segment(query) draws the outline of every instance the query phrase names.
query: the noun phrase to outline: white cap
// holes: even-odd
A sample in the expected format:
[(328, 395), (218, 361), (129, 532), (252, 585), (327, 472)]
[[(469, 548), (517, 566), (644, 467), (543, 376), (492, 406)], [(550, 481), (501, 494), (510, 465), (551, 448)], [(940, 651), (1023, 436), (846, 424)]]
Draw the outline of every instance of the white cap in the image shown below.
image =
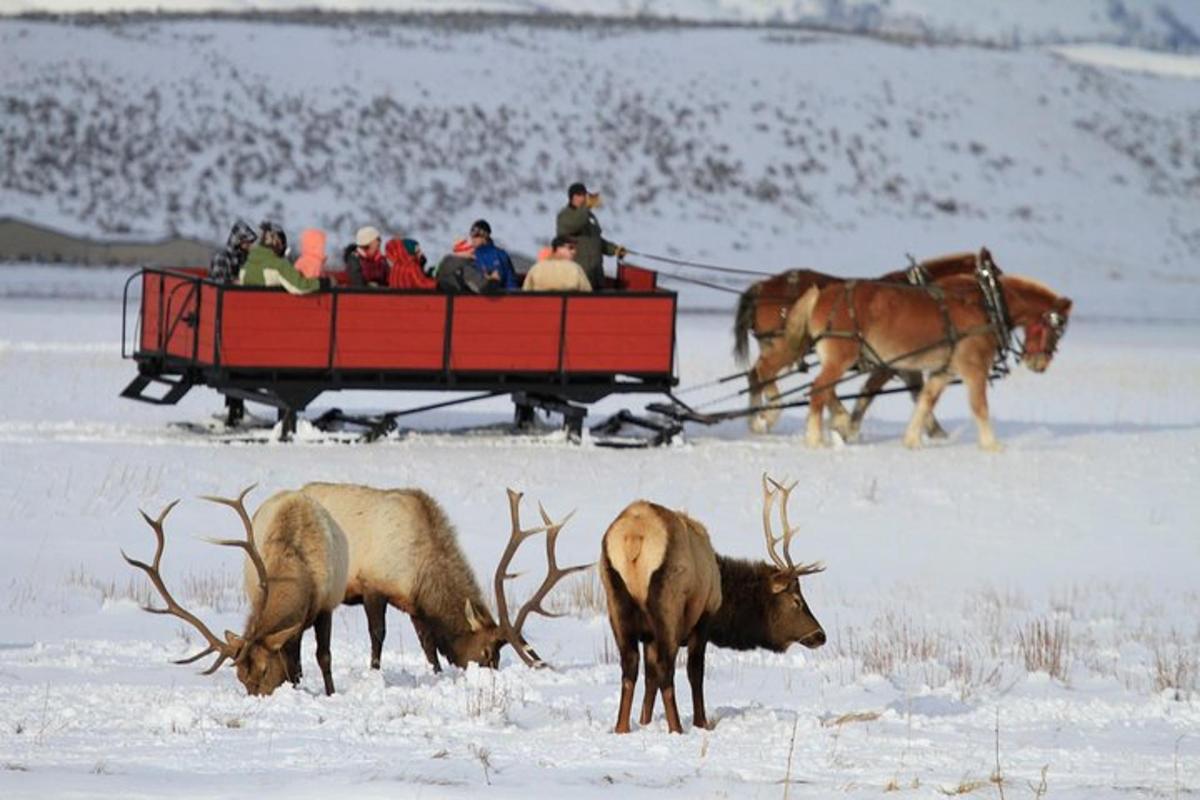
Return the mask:
[(355, 239), (357, 246), (364, 247), (368, 246), (373, 242), (382, 238), (378, 230), (372, 226), (363, 226), (356, 232)]

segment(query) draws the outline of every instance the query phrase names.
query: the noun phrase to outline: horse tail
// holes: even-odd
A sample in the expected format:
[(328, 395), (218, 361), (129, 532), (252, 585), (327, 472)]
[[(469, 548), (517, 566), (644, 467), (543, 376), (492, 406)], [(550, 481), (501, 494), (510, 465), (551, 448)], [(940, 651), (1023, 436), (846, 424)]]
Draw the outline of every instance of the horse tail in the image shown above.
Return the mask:
[(735, 317), (734, 332), (734, 353), (737, 364), (744, 367), (748, 361), (749, 333), (754, 325), (756, 313), (757, 298), (760, 291), (760, 283), (754, 283), (739, 296)]
[(821, 293), (821, 289), (814, 285), (809, 288), (793, 306), (789, 312), (785, 321), (785, 340), (788, 347), (795, 353), (797, 358), (801, 357), (811, 346), (811, 337), (809, 333), (809, 322)]

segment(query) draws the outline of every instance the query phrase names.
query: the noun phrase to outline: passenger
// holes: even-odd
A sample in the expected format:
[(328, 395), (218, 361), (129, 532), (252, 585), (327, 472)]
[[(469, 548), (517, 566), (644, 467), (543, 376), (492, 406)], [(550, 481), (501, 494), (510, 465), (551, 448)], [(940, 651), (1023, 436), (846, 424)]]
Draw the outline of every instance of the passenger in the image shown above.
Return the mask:
[(303, 276), (283, 255), (286, 251), (286, 236), (278, 226), (271, 223), (263, 223), (258, 244), (252, 246), (240, 274), (240, 284), (248, 286), (282, 287), (291, 294), (299, 295), (312, 293), (330, 285), (329, 278), (311, 278)]
[(343, 253), (350, 286), (365, 286), (383, 287), (387, 285), (390, 266), (382, 250), (382, 236), (374, 226), (364, 226), (356, 232), (354, 244), (347, 247)]
[(390, 267), (387, 284), (389, 288), (433, 290), (437, 288), (437, 282), (424, 272), (427, 260), (417, 241), (411, 238), (399, 239), (394, 238), (388, 241), (385, 251)]
[(604, 288), (603, 255), (614, 255), (619, 258), (625, 255), (627, 249), (602, 237), (601, 228), (593, 212), (603, 202), (599, 194), (590, 194), (583, 183), (576, 182), (568, 188), (568, 203), (557, 215), (556, 233), (560, 236), (573, 237), (577, 245), (577, 261), (582, 266), (592, 285), (598, 290)]
[(295, 264), (297, 271), (309, 278), (319, 278), (324, 275), (327, 258), (326, 248), (327, 240), (326, 234), (322, 231), (317, 229), (305, 229), (300, 236), (300, 255)]
[(551, 244), (552, 252), (550, 258), (539, 261), (532, 266), (526, 275), (523, 287), (523, 291), (568, 291), (591, 292), (593, 288), (580, 264), (575, 261), (577, 246), (570, 238), (561, 235), (555, 237)]
[(509, 254), (494, 244), (490, 225), (484, 218), (474, 222), (470, 230), (469, 239), (474, 248), (475, 262), (486, 278), (506, 290), (518, 290), (520, 285)]
[(257, 235), (248, 223), (239, 220), (233, 226), (227, 239), (226, 247), (216, 252), (211, 259), (208, 275), (209, 279), (222, 283), (232, 283), (237, 280), (250, 248), (257, 240)]
[(499, 285), (487, 280), (476, 264), (474, 258), (474, 248), (468, 240), (460, 239), (453, 244), (452, 252), (444, 257), (438, 264), (435, 275), (437, 290), (450, 293), (471, 293), (478, 294), (488, 292), (491, 285)]

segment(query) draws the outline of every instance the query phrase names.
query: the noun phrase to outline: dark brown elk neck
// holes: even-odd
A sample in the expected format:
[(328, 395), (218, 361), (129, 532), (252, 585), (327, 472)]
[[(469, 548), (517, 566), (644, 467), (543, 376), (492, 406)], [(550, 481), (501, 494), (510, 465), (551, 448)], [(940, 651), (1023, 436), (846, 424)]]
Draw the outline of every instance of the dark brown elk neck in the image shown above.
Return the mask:
[(740, 560), (717, 555), (721, 578), (722, 604), (708, 622), (707, 627), (710, 642), (718, 646), (741, 650), (763, 648), (779, 652), (787, 648), (779, 646), (771, 634), (770, 603), (771, 596), (770, 583), (773, 568), (768, 563)]

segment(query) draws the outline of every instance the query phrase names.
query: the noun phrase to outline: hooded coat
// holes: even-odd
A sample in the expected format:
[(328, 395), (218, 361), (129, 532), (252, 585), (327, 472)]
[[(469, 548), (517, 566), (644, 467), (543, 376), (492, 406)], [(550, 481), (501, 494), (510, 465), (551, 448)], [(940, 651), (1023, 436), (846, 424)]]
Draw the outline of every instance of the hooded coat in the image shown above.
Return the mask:
[(406, 249), (402, 240), (394, 237), (386, 243), (385, 252), (390, 265), (387, 283), (388, 288), (432, 290), (437, 289), (437, 281), (425, 274), (415, 256)]

